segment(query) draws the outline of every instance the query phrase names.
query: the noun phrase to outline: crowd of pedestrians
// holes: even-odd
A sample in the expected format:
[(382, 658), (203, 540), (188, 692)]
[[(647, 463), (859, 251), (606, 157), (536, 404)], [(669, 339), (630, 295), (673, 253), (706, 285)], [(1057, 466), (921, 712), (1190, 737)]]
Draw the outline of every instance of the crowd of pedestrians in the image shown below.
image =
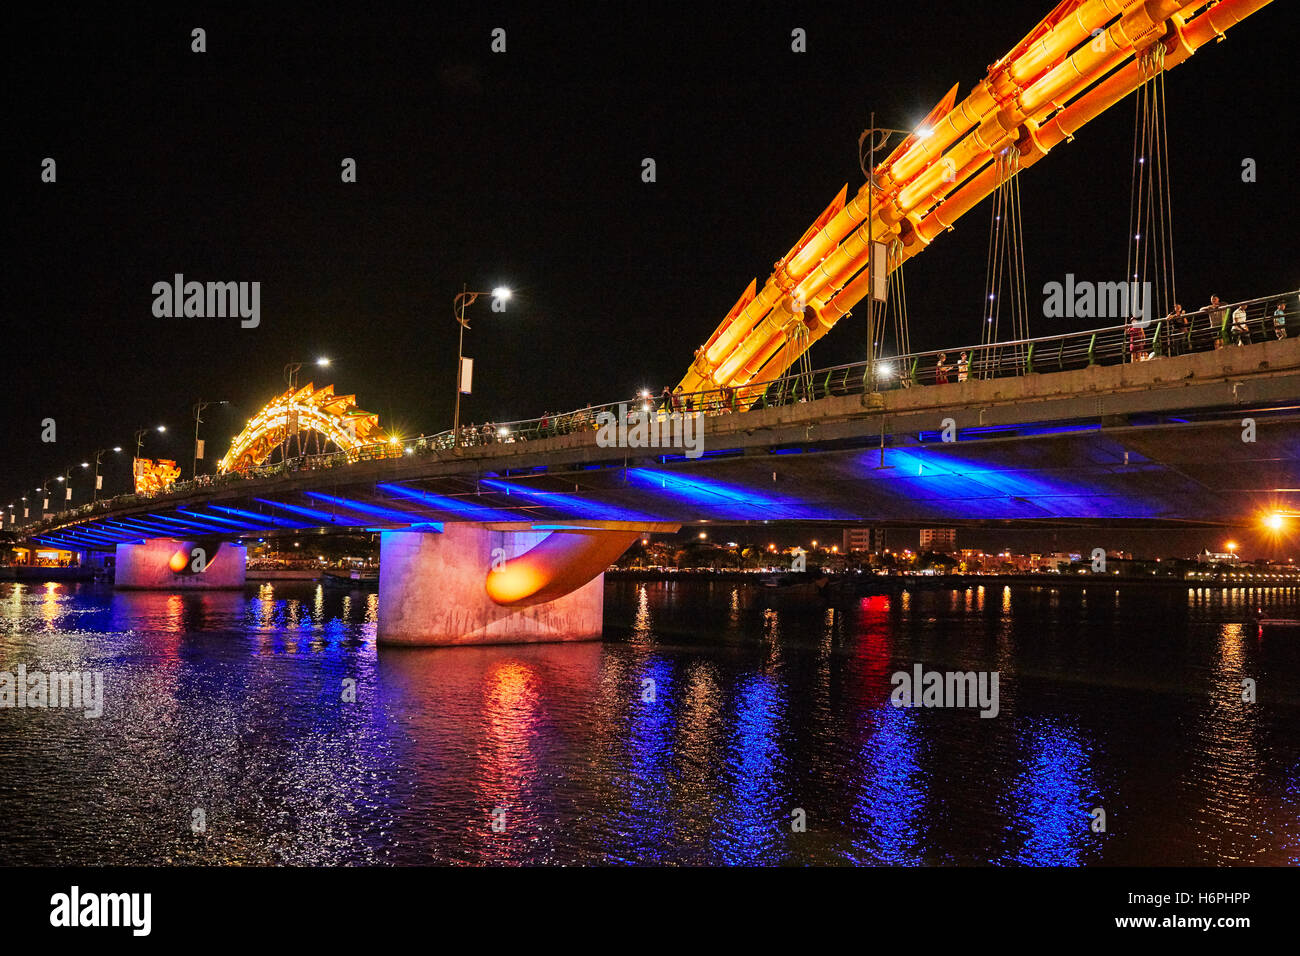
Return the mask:
[(1281, 299), (1274, 303), (1270, 312), (1267, 305), (1257, 317), (1252, 318), (1243, 303), (1230, 312), (1217, 295), (1211, 295), (1208, 304), (1195, 313), (1187, 314), (1181, 304), (1176, 303), (1170, 313), (1159, 323), (1146, 322), (1135, 316), (1129, 319), (1125, 332), (1127, 358), (1129, 362), (1146, 361), (1161, 355), (1180, 355), (1212, 348), (1216, 350), (1231, 346), (1242, 346), (1261, 341), (1287, 339), (1287, 306)]

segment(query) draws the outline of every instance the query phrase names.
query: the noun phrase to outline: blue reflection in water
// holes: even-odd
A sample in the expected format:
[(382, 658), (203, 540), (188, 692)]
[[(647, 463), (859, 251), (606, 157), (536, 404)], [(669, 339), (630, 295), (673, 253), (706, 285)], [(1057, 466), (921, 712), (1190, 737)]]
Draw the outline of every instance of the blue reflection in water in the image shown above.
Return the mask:
[[(1300, 765), (1292, 768), (1283, 798), (1283, 805), (1290, 813), (1291, 820), (1300, 821)], [(1293, 829), (1290, 838), (1290, 843), (1288, 863), (1293, 866), (1300, 866), (1300, 838)]]
[[(638, 847), (649, 856), (646, 862), (656, 862), (666, 845), (670, 799), (670, 781), (674, 723), (671, 706), (672, 674), (670, 663), (660, 657), (648, 661), (635, 680), (633, 704), (631, 709), (628, 746), (629, 754), (629, 798), (631, 806), (630, 824), (637, 838)], [(645, 700), (647, 685), (654, 688), (654, 700)]]
[(1023, 835), (1023, 844), (998, 862), (1045, 866), (1076, 866), (1082, 863), (1089, 844), (1104, 838), (1104, 834), (1092, 834), (1089, 811), (1100, 802), (1086, 797), (1097, 795), (1085, 750), (1077, 735), (1064, 727), (1045, 722), (1035, 722), (1019, 738), (1019, 742), (1028, 752), (1026, 760), (1010, 785), (1008, 816), (1012, 835)]
[(866, 741), (862, 751), (863, 783), (853, 814), (854, 827), (866, 829), (866, 837), (854, 840), (855, 861), (897, 865), (920, 865), (922, 861), (920, 816), (923, 808), (925, 792), (919, 758), (921, 749), (915, 712), (887, 704), (877, 709), (878, 722), (875, 730)]
[(740, 681), (736, 690), (736, 723), (726, 773), (729, 790), (723, 825), (716, 831), (719, 841), (715, 848), (727, 864), (756, 864), (770, 858), (779, 826), (788, 821), (778, 804), (775, 776), (784, 760), (777, 736), (785, 705), (777, 682), (766, 674), (755, 674)]

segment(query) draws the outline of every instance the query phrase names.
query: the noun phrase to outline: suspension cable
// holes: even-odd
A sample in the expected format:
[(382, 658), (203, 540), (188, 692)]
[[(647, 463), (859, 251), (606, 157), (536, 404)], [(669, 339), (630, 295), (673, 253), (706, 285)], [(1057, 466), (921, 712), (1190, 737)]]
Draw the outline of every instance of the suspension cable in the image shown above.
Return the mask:
[[(1139, 58), (1144, 78), (1135, 98), (1135, 120), (1129, 231), (1126, 246), (1126, 284), (1129, 290), (1130, 316), (1123, 316), (1125, 320), (1141, 311), (1149, 319), (1159, 319), (1169, 314), (1177, 302), (1172, 215), (1172, 188), (1168, 157), (1167, 104), (1164, 76), (1164, 46), (1159, 43)], [(1163, 337), (1171, 336), (1174, 330), (1165, 328)]]
[[(1029, 314), (1019, 172), (1019, 151), (1010, 146), (997, 157), (998, 185), (992, 196), (990, 227), (986, 267), (981, 345), (990, 347), (1001, 340), (1000, 332), (1003, 292), (1005, 286), (1008, 303), (1011, 342), (1029, 339)], [(999, 358), (997, 349), (981, 349), (983, 359), (976, 376), (987, 378), (995, 374)], [(1024, 346), (1012, 346), (1014, 359), (1018, 363), (1026, 357)]]

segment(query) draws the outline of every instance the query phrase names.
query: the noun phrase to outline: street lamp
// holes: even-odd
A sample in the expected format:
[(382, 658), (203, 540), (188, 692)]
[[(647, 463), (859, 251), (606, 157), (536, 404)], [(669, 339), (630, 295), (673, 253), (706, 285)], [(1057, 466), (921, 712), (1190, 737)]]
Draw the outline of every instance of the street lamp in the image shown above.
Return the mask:
[(505, 287), (497, 287), (490, 292), (470, 291), (464, 284), (462, 292), (455, 296), (453, 302), (455, 317), (460, 326), (459, 334), (455, 405), (453, 425), (453, 448), (458, 448), (460, 443), (460, 397), (464, 389), (464, 366), (463, 345), (464, 333), (469, 326), (465, 318), (465, 311), (480, 295), (489, 295), (499, 302), (504, 302), (511, 297), (511, 290)]
[[(292, 361), (285, 365), (284, 370), (284, 374), (286, 382), (292, 391), (297, 391), (297, 374), (304, 363), (300, 362)], [(319, 357), (314, 363), (319, 367), (329, 367), (332, 361), (327, 357)]]
[[(141, 457), (143, 437), (147, 433), (152, 429), (146, 428), (141, 428), (134, 431), (137, 449), (136, 454), (136, 458)], [(166, 425), (161, 425), (153, 429), (160, 433), (166, 433)]]
[(197, 468), (197, 462), (200, 457), (201, 443), (199, 437), (199, 427), (202, 422), (201, 414), (203, 410), (214, 404), (222, 405), (230, 403), (228, 401), (206, 402), (200, 399), (193, 407), (195, 426), (194, 451), (192, 473), (192, 478), (197, 479), (198, 475)]
[[(284, 366), (284, 375), (286, 382), (289, 386), (291, 395), (297, 391), (297, 375), (304, 362), (291, 361)], [(291, 421), (290, 403), (286, 403), (285, 418), (286, 424), (284, 437), (282, 445), (282, 464), (287, 460), (289, 447), (289, 432)], [(321, 356), (316, 359), (315, 364), (322, 368), (331, 366), (331, 358)], [(196, 437), (197, 435), (197, 422), (196, 424)]]
[[(859, 136), (859, 160), (866, 178), (867, 194), (867, 228), (869, 233), (873, 228), (874, 196), (879, 187), (874, 180), (876, 151), (885, 147), (894, 135), (915, 136), (919, 139), (925, 139), (931, 131), (926, 129), (910, 130), (876, 127), (873, 110), (870, 115), (871, 126)], [(869, 243), (867, 261), (868, 278), (867, 313), (867, 355), (869, 382), (868, 393), (874, 393), (877, 389), (877, 378), (875, 366), (876, 302), (885, 300), (875, 295), (876, 280), (875, 273), (876, 265), (875, 242), (868, 234)], [(867, 146), (866, 156), (862, 155), (864, 142)]]
[(70, 499), (70, 468), (65, 470), (65, 474), (56, 476), (54, 480), (59, 483), (63, 483), (65, 487), (65, 502)]
[(96, 501), (98, 492), (101, 484), (100, 470), (102, 463), (102, 456), (110, 450), (119, 454), (122, 450), (121, 446), (115, 446), (110, 449), (98, 449), (95, 453), (95, 478), (93, 490), (92, 501)]

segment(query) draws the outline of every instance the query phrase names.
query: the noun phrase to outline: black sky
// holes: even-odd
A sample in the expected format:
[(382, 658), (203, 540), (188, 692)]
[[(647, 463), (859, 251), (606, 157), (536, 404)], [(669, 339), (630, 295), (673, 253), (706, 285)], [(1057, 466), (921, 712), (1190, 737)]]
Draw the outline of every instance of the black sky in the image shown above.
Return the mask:
[[(506, 421), (676, 383), (699, 345), (753, 277), (761, 281), (844, 183), (860, 187), (856, 140), (874, 108), (879, 124), (912, 128), (955, 81), (961, 96), (1052, 7), (1048, 0), (961, 4), (916, 0), (906, 4), (670, 5), (421, 5), (404, 14), (364, 5), (345, 15), (183, 5), (95, 14), (43, 9), (12, 20), (6, 31), (4, 335), (0, 481), (4, 505), (104, 445), (130, 445), (135, 427), (167, 423), (169, 436), (149, 438), (145, 453), (190, 461), (190, 405), (199, 397), (233, 403), (207, 415), (206, 433), (218, 455), (248, 416), (281, 389), (284, 362), (330, 355), (333, 382), (399, 432), (433, 431), (450, 425), (456, 341), (450, 301), (462, 284), (518, 290), (505, 316), (475, 305), (466, 350), (478, 367), (466, 419)], [(1295, 7), (1277, 1), (1167, 75), (1179, 298), (1197, 306), (1213, 291), (1228, 299), (1300, 287), (1294, 238), (1297, 164), (1296, 74), (1287, 54)], [(1134, 114), (1128, 99), (1022, 177), (1030, 295), (1068, 272), (1103, 282), (1123, 274)], [(978, 341), (989, 217), (986, 202), (906, 267), (914, 348)], [(262, 282), (261, 327), (243, 330), (236, 319), (155, 319), (151, 286), (179, 272), (192, 279)], [(814, 350), (817, 366), (862, 359), (862, 321), (849, 318)], [(1036, 319), (1036, 335), (1068, 330), (1070, 320)], [(43, 157), (57, 159), (58, 183), (39, 182)], [(358, 183), (340, 182), (342, 158), (357, 159)], [(790, 51), (792, 28), (807, 29), (808, 53)], [(507, 29), (507, 53), (490, 52), (492, 28)], [(126, 462), (108, 475), (109, 491), (126, 489)], [(43, 418), (57, 420), (58, 443), (40, 442)], [(207, 53), (190, 52), (192, 28), (206, 29)], [(641, 182), (642, 158), (656, 159), (658, 182)], [(1257, 160), (1258, 182), (1241, 182), (1244, 157)]]

